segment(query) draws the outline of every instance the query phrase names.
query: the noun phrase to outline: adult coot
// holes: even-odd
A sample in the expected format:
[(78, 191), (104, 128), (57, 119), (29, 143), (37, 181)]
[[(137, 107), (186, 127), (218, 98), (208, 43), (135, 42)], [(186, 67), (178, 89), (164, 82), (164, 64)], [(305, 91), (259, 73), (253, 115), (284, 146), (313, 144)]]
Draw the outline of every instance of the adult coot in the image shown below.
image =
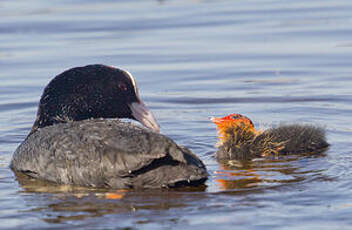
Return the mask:
[[(10, 167), (16, 172), (20, 172), (32, 177), (62, 184), (72, 184), (84, 186), (118, 188), (152, 188), (188, 186), (195, 186), (204, 183), (208, 175), (205, 167), (201, 160), (186, 148), (178, 146), (169, 138), (159, 133), (159, 126), (151, 113), (139, 98), (137, 86), (135, 81), (131, 74), (123, 70), (103, 65), (90, 65), (83, 67), (79, 67), (68, 70), (55, 77), (46, 87), (41, 98), (35, 122), (29, 134), (15, 151)], [(118, 118), (129, 118), (137, 120), (146, 126), (149, 130), (130, 123), (118, 121)]]
[(221, 118), (214, 118), (210, 119), (217, 125), (219, 140), (217, 145), (220, 149), (215, 153), (218, 160), (229, 160), (233, 159), (240, 160), (249, 160), (258, 157), (263, 157), (273, 155), (281, 155), (296, 154), (321, 152), (327, 149), (329, 145), (326, 140), (325, 136), (325, 132), (323, 128), (310, 125), (293, 124), (289, 125), (283, 125), (263, 131), (257, 130), (255, 129), (252, 121), (248, 118), (239, 114), (231, 114)]

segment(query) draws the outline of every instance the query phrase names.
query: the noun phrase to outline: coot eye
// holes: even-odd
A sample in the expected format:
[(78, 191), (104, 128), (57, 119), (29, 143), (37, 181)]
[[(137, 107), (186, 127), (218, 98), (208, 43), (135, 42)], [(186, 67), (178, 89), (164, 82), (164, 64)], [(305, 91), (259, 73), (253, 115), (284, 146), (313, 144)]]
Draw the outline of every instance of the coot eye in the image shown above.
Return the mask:
[(126, 91), (128, 87), (127, 86), (125, 83), (121, 82), (118, 84), (118, 86), (122, 91)]

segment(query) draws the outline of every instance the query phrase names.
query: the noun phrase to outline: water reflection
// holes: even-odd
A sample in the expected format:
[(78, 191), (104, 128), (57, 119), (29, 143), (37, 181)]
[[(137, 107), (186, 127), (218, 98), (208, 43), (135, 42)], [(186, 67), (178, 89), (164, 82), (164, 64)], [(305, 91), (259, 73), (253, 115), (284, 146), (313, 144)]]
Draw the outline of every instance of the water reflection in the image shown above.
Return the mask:
[(305, 169), (305, 165), (300, 164), (300, 160), (309, 157), (315, 158), (324, 156), (324, 154), (320, 154), (304, 156), (288, 156), (276, 158), (267, 158), (255, 159), (251, 161), (238, 161), (234, 160), (224, 161), (219, 161), (219, 170), (214, 172), (214, 176), (219, 188), (224, 191), (251, 191), (254, 189), (259, 189), (270, 188), (278, 186), (301, 182), (307, 179), (311, 179), (312, 174), (322, 174), (323, 169)]
[(20, 173), (16, 173), (16, 177), (19, 184), (23, 190), (22, 193), (30, 194), (35, 193), (37, 197), (39, 193), (46, 197), (41, 205), (37, 204), (33, 205), (29, 203), (36, 202), (31, 199), (26, 200), (30, 205), (36, 207), (27, 211), (32, 212), (43, 212), (47, 214), (41, 220), (50, 223), (58, 223), (76, 220), (82, 220), (87, 218), (103, 216), (109, 214), (126, 214), (143, 210), (155, 211), (168, 210), (174, 208), (185, 208), (193, 202), (199, 202), (206, 197), (205, 186), (201, 186), (196, 188), (189, 188), (166, 190), (143, 190), (139, 191), (133, 190), (118, 190), (91, 188), (69, 185), (60, 185), (34, 179)]

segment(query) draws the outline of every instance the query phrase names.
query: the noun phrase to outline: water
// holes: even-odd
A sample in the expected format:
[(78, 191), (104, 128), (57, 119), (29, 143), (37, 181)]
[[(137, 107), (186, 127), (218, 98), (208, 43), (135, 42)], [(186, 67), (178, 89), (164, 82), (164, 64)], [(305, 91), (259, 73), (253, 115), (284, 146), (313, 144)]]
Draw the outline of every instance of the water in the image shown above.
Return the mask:
[[(352, 151), (351, 147), (352, 83), (352, 2), (346, 0), (326, 1), (281, 1), (277, 0), (167, 1), (42, 1), (19, 1), (1, 0), (0, 6), (0, 229), (84, 228), (89, 229), (162, 229), (168, 228), (247, 229), (349, 229), (352, 225)], [(116, 66), (129, 70), (137, 80), (143, 100), (151, 108), (160, 124), (162, 132), (180, 144), (188, 147), (204, 161), (210, 174), (207, 187), (194, 190), (160, 191), (108, 191), (66, 186), (58, 186), (17, 178), (8, 167), (13, 152), (28, 133), (34, 120), (38, 101), (44, 87), (52, 77), (69, 68), (92, 63), (102, 63)], [(264, 129), (282, 123), (312, 123), (326, 127), (328, 140), (331, 146), (324, 156), (306, 156), (254, 161), (249, 165), (224, 166), (218, 163), (211, 155), (215, 152), (216, 134), (215, 127), (209, 120), (209, 116), (222, 116), (234, 112), (244, 114), (252, 119), (256, 126)]]

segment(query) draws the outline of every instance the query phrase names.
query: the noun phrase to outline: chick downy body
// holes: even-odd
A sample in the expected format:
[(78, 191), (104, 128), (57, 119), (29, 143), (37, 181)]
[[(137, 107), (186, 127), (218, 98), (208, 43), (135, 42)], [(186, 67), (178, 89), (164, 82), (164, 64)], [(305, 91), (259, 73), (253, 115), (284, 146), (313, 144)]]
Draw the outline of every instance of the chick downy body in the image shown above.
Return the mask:
[(217, 126), (219, 141), (217, 144), (218, 150), (216, 154), (217, 159), (224, 159), (249, 160), (254, 158), (272, 156), (309, 153), (322, 152), (330, 145), (326, 142), (325, 131), (323, 128), (311, 125), (294, 124), (286, 125), (282, 125), (268, 129), (263, 131), (255, 129), (252, 121), (248, 118), (239, 114), (231, 114), (221, 118), (212, 118), (212, 120)]

